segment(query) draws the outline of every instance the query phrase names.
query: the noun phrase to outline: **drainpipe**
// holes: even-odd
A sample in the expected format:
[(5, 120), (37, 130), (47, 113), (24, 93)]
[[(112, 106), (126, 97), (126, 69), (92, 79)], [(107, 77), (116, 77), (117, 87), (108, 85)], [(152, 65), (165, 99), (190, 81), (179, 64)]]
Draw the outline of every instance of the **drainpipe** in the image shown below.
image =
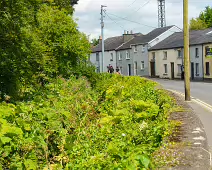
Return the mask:
[(204, 80), (204, 58), (203, 53), (204, 55), (203, 48), (203, 43), (202, 46), (202, 70), (203, 82)]

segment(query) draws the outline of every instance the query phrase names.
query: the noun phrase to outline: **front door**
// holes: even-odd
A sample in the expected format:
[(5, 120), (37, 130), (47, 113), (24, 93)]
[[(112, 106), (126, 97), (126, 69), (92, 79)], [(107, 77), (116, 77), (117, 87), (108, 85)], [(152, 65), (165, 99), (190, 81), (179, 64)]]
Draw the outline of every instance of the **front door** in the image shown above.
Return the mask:
[(131, 74), (131, 64), (128, 64), (128, 76), (132, 75)]
[(174, 79), (174, 63), (172, 61), (171, 66), (171, 79)]
[(195, 63), (191, 62), (191, 80), (194, 80), (194, 64)]
[(150, 62), (151, 73), (151, 77), (155, 77), (155, 62)]

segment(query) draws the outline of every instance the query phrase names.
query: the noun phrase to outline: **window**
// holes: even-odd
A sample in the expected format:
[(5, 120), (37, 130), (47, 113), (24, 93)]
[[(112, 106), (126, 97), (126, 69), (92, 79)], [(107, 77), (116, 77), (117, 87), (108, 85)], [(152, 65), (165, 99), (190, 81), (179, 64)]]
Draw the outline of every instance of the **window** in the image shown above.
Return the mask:
[(135, 60), (134, 65), (134, 75), (137, 75), (137, 62)]
[(178, 70), (178, 74), (181, 74), (181, 64), (178, 64), (177, 66)]
[(152, 59), (155, 60), (155, 52), (152, 52)]
[(197, 59), (199, 56), (199, 49), (197, 48), (195, 48), (195, 55)]
[(113, 53), (111, 53), (111, 57), (110, 61), (113, 61)]
[(129, 53), (130, 52), (126, 51), (126, 59), (130, 59)]
[(96, 72), (99, 73), (100, 73), (100, 68), (98, 67), (96, 67)]
[(196, 76), (199, 76), (199, 63), (196, 63)]
[(206, 62), (206, 75), (210, 75), (210, 67), (209, 62)]
[(144, 61), (141, 61), (141, 70), (145, 69), (144, 68)]
[(145, 51), (145, 45), (143, 45), (142, 48), (142, 53), (146, 52)]
[(164, 64), (164, 73), (167, 74), (168, 73), (167, 68), (167, 64)]
[(137, 52), (137, 46), (134, 46), (134, 52)]
[(164, 51), (164, 60), (167, 60), (167, 51)]
[(118, 60), (120, 61), (122, 58), (122, 53), (120, 52), (118, 52)]
[(180, 50), (178, 50), (178, 58), (182, 58), (182, 51)]
[(99, 61), (99, 53), (96, 53), (96, 61)]

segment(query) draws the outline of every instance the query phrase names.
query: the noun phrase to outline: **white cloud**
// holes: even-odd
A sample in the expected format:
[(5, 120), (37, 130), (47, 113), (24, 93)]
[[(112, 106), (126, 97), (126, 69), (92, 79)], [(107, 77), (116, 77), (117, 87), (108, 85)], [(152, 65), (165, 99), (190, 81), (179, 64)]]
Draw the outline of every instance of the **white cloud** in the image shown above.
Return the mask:
[[(132, 30), (135, 32), (147, 33), (153, 29), (152, 27), (158, 27), (158, 13), (157, 0), (150, 0), (149, 4), (147, 0), (137, 0), (132, 5), (133, 0), (79, 0), (79, 4), (75, 6), (75, 17), (78, 18), (79, 29), (84, 32), (92, 38), (98, 38), (101, 33), (100, 24), (100, 9), (101, 5), (107, 5), (106, 10), (110, 18), (106, 15), (104, 19), (105, 21), (105, 38), (112, 36), (120, 35), (126, 30)], [(166, 0), (166, 25), (176, 25), (181, 28), (183, 27), (183, 0)], [(189, 4), (189, 18), (196, 17), (199, 15), (200, 11), (204, 10), (205, 6), (209, 5), (209, 1), (201, 0), (203, 1), (192, 0)], [(127, 19), (133, 21), (141, 23), (139, 24), (134, 23), (126, 21), (109, 14), (109, 13), (114, 14), (121, 17), (127, 17)], [(142, 5), (146, 4), (145, 6)]]

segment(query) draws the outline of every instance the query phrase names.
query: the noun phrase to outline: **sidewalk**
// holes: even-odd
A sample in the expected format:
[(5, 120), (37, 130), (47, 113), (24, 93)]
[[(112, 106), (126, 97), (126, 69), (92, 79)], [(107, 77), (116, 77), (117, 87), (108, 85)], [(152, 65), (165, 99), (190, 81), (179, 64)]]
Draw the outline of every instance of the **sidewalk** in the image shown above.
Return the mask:
[(202, 107), (204, 106), (201, 106), (196, 103), (192, 101), (193, 102), (189, 102), (189, 104), (198, 116), (200, 119), (203, 125), (207, 136), (208, 144), (210, 148), (210, 151), (212, 151), (212, 112), (205, 108)]

